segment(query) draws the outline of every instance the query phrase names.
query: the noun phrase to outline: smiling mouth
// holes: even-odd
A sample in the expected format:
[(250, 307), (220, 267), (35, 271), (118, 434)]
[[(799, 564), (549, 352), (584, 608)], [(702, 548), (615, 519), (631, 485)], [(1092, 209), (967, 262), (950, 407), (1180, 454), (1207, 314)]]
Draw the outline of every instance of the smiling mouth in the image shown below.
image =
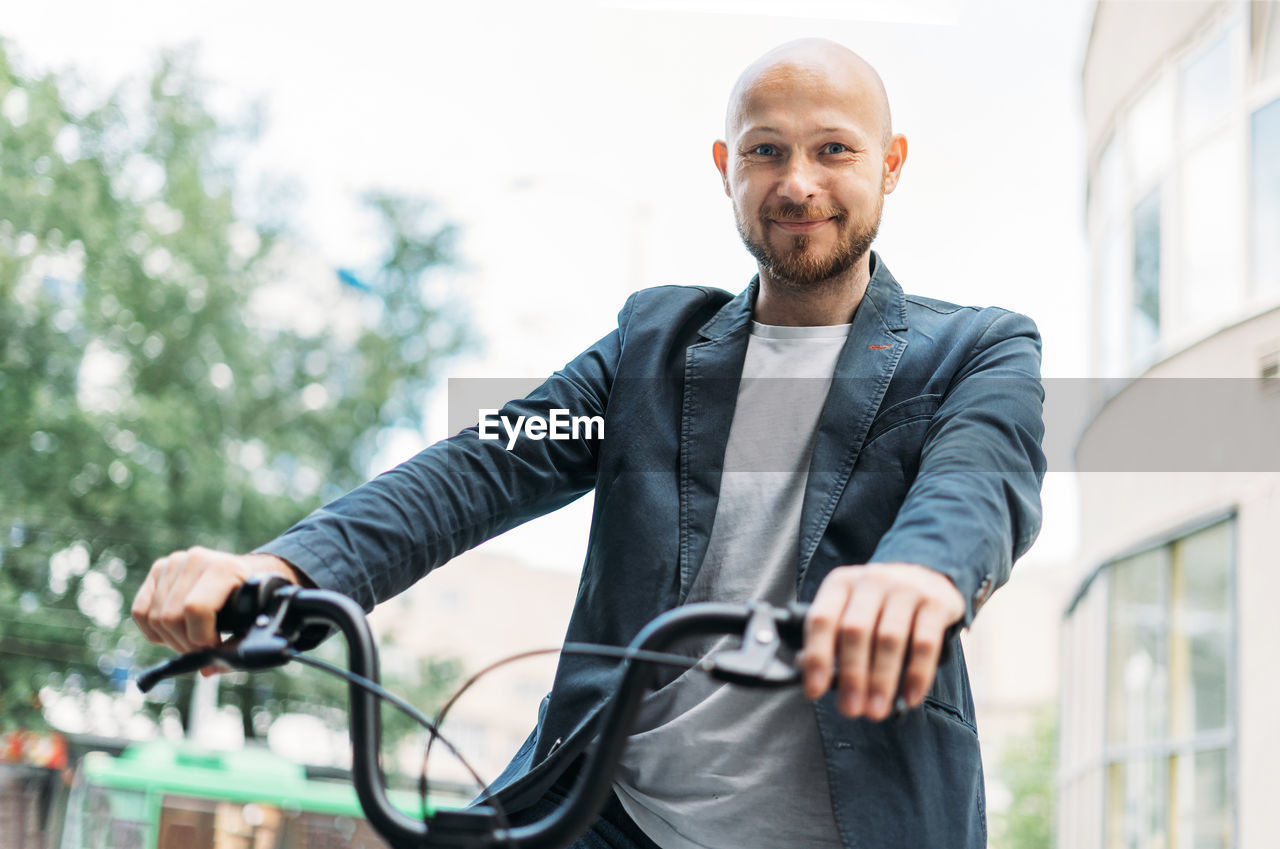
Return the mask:
[(806, 219), (783, 218), (770, 219), (770, 223), (785, 232), (794, 233), (807, 233), (815, 231), (825, 224), (834, 220), (833, 218)]

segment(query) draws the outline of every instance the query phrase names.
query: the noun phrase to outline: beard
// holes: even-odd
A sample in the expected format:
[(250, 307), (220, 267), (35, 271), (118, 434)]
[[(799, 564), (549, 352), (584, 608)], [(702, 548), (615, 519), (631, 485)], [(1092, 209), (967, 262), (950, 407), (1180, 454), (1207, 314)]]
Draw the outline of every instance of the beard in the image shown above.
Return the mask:
[(762, 233), (767, 233), (770, 220), (786, 219), (797, 220), (832, 218), (837, 228), (837, 243), (827, 254), (818, 254), (811, 250), (812, 237), (806, 233), (791, 236), (787, 248), (779, 252), (769, 242), (767, 236), (757, 239), (753, 237), (742, 214), (734, 215), (741, 238), (748, 250), (758, 262), (760, 269), (777, 282), (789, 288), (808, 290), (839, 277), (856, 265), (868, 251), (878, 232), (883, 204), (882, 194), (872, 215), (861, 221), (854, 220), (845, 209), (836, 206), (821, 208), (787, 202), (762, 209), (758, 219)]

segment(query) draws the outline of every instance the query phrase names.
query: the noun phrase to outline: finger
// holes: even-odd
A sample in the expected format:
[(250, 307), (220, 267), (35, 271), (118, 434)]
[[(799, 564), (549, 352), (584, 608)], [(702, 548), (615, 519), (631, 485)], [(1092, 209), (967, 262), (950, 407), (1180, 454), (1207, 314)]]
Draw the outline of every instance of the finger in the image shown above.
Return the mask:
[[(187, 653), (216, 644), (217, 640), (208, 635), (213, 633), (212, 620), (218, 608), (208, 611), (204, 595), (197, 594), (197, 588), (207, 573), (216, 566), (216, 553), (199, 547), (189, 549), (179, 558), (174, 558), (174, 563), (181, 563), (178, 570), (169, 567), (173, 577), (166, 581), (168, 587), (160, 614), (160, 620), (164, 625), (169, 644), (180, 652)], [(209, 629), (205, 630), (201, 623), (207, 615), (210, 620)]]
[(803, 649), (798, 659), (803, 674), (804, 690), (808, 698), (817, 699), (831, 688), (836, 652), (836, 644), (840, 619), (850, 597), (853, 582), (834, 572), (824, 580), (810, 606), (804, 625), (805, 635)]
[(175, 551), (160, 560), (153, 568), (152, 575), (154, 579), (151, 596), (144, 614), (148, 626), (158, 643), (177, 649), (174, 639), (173, 630), (165, 619), (166, 606), (171, 595), (174, 582), (179, 579), (183, 571), (187, 555), (186, 551)]
[(186, 596), (183, 608), (185, 636), (190, 645), (201, 648), (217, 645), (221, 641), (216, 628), (216, 616), (238, 583), (229, 572), (210, 569), (202, 572)]
[(873, 653), (870, 663), (870, 679), (868, 685), (867, 715), (873, 719), (880, 720), (888, 717), (897, 694), (904, 661), (921, 597), (917, 593), (907, 590), (899, 590), (886, 596), (873, 639)]
[[(218, 639), (214, 623), (216, 612), (230, 590), (225, 577), (220, 579), (219, 573), (229, 565), (218, 561), (227, 559), (227, 555), (194, 546), (186, 553), (180, 573), (176, 574), (170, 584), (164, 606), (162, 617), (174, 647), (185, 653), (217, 644)], [(223, 596), (218, 596), (219, 584), (225, 587)]]
[(877, 581), (861, 581), (853, 593), (841, 619), (839, 637), (838, 708), (845, 715), (851, 717), (861, 716), (865, 712), (872, 654), (872, 643), (885, 599), (885, 589)]
[(920, 705), (931, 688), (937, 669), (945, 633), (950, 621), (945, 611), (934, 605), (925, 604), (917, 613), (911, 637), (911, 652), (904, 674), (902, 695), (909, 707), (916, 707)]
[(167, 558), (161, 558), (153, 563), (134, 598), (131, 608), (131, 616), (146, 639), (151, 642), (160, 642), (159, 636), (151, 626), (148, 617), (152, 600), (154, 596), (157, 570), (163, 570)]
[(223, 663), (215, 662), (215, 663), (202, 667), (199, 672), (202, 677), (209, 677), (233, 671), (231, 667)]

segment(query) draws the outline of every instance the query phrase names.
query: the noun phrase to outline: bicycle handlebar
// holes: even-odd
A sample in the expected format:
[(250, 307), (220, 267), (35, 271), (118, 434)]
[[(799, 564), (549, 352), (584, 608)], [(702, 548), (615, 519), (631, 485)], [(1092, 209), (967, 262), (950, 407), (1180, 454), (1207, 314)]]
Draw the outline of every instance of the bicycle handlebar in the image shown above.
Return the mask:
[[(526, 849), (555, 849), (569, 844), (590, 826), (611, 791), (611, 780), (640, 702), (654, 672), (650, 664), (627, 661), (619, 688), (603, 710), (603, 722), (566, 802), (549, 817), (526, 826), (502, 828), (495, 810), (486, 806), (433, 813), (424, 820), (409, 817), (391, 805), (378, 761), (381, 738), (379, 706), (374, 695), (353, 681), (349, 689), (352, 778), (361, 807), (372, 826), (395, 848), (477, 849), (484, 846), (517, 845)], [(335, 626), (346, 637), (350, 672), (377, 683), (379, 675), (376, 646), (362, 609), (352, 599), (332, 591), (300, 588), (274, 575), (264, 580), (252, 579), (235, 592), (218, 615), (219, 630), (233, 633), (233, 638), (219, 646), (171, 658), (141, 673), (136, 681), (144, 693), (164, 679), (220, 662), (237, 669), (258, 670), (286, 664), (292, 652), (314, 648)], [(760, 686), (782, 686), (799, 682), (799, 672), (778, 654), (782, 646), (799, 649), (807, 604), (793, 604), (783, 609), (762, 603), (734, 604), (708, 602), (683, 606), (662, 614), (647, 625), (628, 646), (629, 651), (658, 652), (685, 637), (743, 634), (740, 648), (713, 653), (701, 662), (702, 669), (723, 681)]]

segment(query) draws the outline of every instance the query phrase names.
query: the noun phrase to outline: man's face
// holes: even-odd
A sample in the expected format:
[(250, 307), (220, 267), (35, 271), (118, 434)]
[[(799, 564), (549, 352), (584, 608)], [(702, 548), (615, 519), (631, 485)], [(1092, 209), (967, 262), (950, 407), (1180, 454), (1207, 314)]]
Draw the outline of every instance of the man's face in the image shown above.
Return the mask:
[[(837, 75), (825, 73), (819, 68), (780, 65), (763, 72), (743, 93), (730, 117), (722, 171), (740, 234), (765, 275), (785, 286), (808, 288), (844, 274), (862, 259), (876, 236), (886, 191), (891, 190), (898, 173), (886, 164), (882, 102)], [(717, 149), (718, 166), (723, 155)]]

